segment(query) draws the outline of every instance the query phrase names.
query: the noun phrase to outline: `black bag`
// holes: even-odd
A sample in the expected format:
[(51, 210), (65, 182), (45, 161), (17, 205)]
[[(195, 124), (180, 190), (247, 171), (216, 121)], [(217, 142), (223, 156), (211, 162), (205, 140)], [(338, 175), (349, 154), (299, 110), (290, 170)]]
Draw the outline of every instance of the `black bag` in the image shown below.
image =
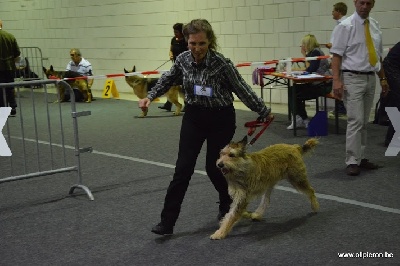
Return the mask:
[(390, 120), (385, 110), (388, 100), (388, 97), (383, 97), (381, 93), (381, 95), (380, 98), (376, 104), (375, 109), (375, 114), (373, 123), (376, 124), (380, 125), (387, 126), (390, 124)]

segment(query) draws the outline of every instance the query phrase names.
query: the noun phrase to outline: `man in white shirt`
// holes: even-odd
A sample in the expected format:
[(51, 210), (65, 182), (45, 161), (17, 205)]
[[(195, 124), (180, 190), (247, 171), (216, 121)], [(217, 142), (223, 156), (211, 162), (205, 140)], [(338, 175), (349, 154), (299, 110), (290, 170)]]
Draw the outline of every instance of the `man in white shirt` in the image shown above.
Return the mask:
[[(346, 4), (342, 2), (339, 2), (335, 4), (334, 3), (332, 13), (332, 17), (336, 22), (335, 28), (332, 30), (334, 31), (337, 25), (341, 23), (344, 19), (346, 19), (347, 10), (348, 8)], [(339, 101), (337, 107), (337, 111), (339, 115), (346, 115), (346, 109), (344, 105), (343, 101)], [(332, 32), (329, 43), (325, 44), (325, 45), (329, 50), (332, 46), (333, 38), (333, 32)]]
[[(344, 16), (347, 14), (347, 6), (346, 4), (342, 2), (339, 2), (333, 5), (332, 16), (335, 21), (336, 19), (337, 24), (338, 24), (342, 21), (348, 17)], [(333, 38), (333, 32), (331, 35), (330, 42), (324, 45), (328, 48), (329, 50), (332, 46)], [(334, 29), (335, 29), (337, 25), (336, 25)]]
[[(85, 76), (91, 76), (93, 75), (92, 70), (92, 66), (90, 62), (84, 58), (83, 58), (81, 53), (79, 49), (75, 48), (71, 48), (70, 53), (71, 61), (67, 64), (66, 71), (72, 71), (77, 72), (82, 75)], [(94, 79), (87, 79), (88, 89), (91, 94), (91, 89)]]
[(378, 168), (378, 165), (371, 163), (364, 157), (367, 141), (367, 126), (375, 94), (376, 80), (376, 73), (379, 76), (381, 83), (383, 93), (387, 93), (389, 89), (381, 63), (383, 50), (382, 39), (382, 34), (378, 22), (369, 16), (370, 11), (374, 6), (376, 0), (354, 0), (356, 11), (349, 17), (337, 25), (333, 33), (333, 42), (330, 51), (332, 53), (333, 91), (336, 97), (343, 98), (347, 111), (346, 154), (345, 162), (347, 166), (346, 171), (348, 175), (355, 176), (359, 175), (362, 169), (370, 170)]

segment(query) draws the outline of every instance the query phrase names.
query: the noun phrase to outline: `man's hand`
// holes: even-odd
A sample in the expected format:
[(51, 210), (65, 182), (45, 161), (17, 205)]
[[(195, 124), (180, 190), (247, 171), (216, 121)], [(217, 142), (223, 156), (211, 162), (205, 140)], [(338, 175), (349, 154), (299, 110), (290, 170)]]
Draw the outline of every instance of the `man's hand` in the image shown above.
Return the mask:
[(334, 96), (338, 99), (342, 100), (343, 96), (344, 86), (341, 80), (333, 80), (333, 83), (332, 88)]
[(382, 89), (382, 93), (383, 97), (386, 97), (388, 93), (390, 90), (389, 86), (386, 79), (382, 79), (384, 80), (380, 80), (380, 82)]

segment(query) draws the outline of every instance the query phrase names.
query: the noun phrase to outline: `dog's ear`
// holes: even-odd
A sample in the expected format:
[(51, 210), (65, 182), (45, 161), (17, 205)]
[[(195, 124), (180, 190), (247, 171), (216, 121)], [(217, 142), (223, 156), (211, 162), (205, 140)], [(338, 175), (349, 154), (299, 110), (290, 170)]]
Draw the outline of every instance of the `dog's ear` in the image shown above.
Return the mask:
[(124, 69), (124, 73), (129, 73), (125, 68)]
[(46, 74), (46, 70), (47, 71), (45, 67), (43, 67), (43, 70)]
[(137, 67), (133, 66), (132, 72), (136, 72), (136, 68)]
[(52, 64), (50, 67), (50, 71), (54, 71)]

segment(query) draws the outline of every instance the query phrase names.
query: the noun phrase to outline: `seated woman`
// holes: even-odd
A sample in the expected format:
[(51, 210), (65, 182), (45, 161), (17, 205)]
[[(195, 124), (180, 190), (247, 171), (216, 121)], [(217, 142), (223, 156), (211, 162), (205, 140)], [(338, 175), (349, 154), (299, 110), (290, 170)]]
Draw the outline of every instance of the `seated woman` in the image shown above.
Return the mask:
[[(289, 96), (289, 105), (291, 105), (292, 101), (291, 97), (293, 88), (296, 92), (296, 128), (302, 127), (307, 128), (309, 121), (306, 110), (305, 105), (305, 100), (314, 99), (320, 96), (323, 96), (331, 92), (332, 86), (332, 82), (314, 82), (312, 83), (297, 83), (290, 87)], [(324, 54), (319, 47), (320, 47), (319, 43), (314, 35), (309, 34), (302, 38), (301, 45), (301, 53), (306, 57), (323, 56)], [(322, 75), (331, 75), (330, 68), (330, 62), (326, 59), (317, 60), (307, 61), (305, 71), (309, 73), (314, 73)], [(292, 123), (286, 128), (292, 130), (293, 128), (293, 120)], [(292, 106), (290, 109), (293, 110)]]

